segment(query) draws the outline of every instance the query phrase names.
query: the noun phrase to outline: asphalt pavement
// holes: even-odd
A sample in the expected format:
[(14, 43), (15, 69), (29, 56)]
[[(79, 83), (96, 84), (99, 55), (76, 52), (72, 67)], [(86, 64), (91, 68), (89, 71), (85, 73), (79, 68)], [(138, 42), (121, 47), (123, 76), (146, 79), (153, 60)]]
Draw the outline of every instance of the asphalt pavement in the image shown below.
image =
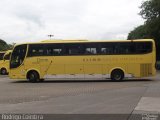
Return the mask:
[[(121, 82), (114, 82), (107, 80), (106, 81), (102, 80), (91, 80), (87, 81), (83, 80), (71, 81), (70, 80), (64, 81), (53, 80), (49, 81), (45, 81), (42, 83), (30, 83), (26, 81), (12, 80), (7, 77), (9, 76), (0, 76), (0, 113), (3, 114), (11, 113), (14, 114), (42, 114), (59, 115), (63, 114), (72, 115), (93, 115), (92, 117), (95, 115), (124, 115), (121, 119), (138, 119), (132, 115), (160, 114), (160, 72), (157, 72), (157, 75), (155, 77), (136, 79), (128, 79)], [(143, 119), (141, 115), (139, 119)], [(66, 116), (63, 117), (66, 118)]]

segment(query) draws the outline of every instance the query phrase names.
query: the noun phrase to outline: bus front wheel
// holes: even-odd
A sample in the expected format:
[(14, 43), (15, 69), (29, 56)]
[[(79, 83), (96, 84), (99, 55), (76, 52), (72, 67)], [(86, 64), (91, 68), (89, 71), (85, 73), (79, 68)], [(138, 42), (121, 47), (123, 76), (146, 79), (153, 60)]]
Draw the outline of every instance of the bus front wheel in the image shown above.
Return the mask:
[(4, 68), (1, 69), (1, 74), (3, 75), (7, 75), (7, 70)]
[(30, 71), (27, 76), (27, 77), (29, 81), (30, 82), (34, 83), (39, 81), (39, 74), (35, 71)]
[(124, 72), (123, 71), (119, 69), (116, 69), (112, 71), (111, 76), (111, 80), (116, 81), (120, 81), (124, 79)]

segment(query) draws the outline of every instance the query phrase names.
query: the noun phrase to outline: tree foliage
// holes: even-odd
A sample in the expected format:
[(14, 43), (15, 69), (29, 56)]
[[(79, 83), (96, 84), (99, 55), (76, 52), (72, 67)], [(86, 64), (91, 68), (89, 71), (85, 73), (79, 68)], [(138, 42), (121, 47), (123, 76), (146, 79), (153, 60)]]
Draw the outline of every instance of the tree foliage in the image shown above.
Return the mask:
[(142, 38), (143, 39), (148, 38), (147, 30), (146, 27), (148, 26), (144, 25), (142, 25), (135, 28), (135, 29), (128, 34), (128, 39), (137, 39)]
[(140, 7), (141, 10), (139, 14), (140, 15), (146, 20), (144, 24), (144, 25), (139, 26), (137, 27), (128, 34), (128, 39), (140, 39), (149, 38), (154, 39), (156, 43), (157, 53), (157, 57), (160, 61), (160, 0), (150, 0), (143, 2), (141, 6)]
[(13, 48), (13, 45), (11, 44), (7, 44), (4, 40), (0, 39), (0, 51), (5, 51)]
[(152, 20), (160, 17), (160, 0), (150, 0), (143, 2), (141, 6), (140, 5), (141, 10), (139, 14), (143, 17), (142, 18), (146, 19), (147, 21), (151, 21)]

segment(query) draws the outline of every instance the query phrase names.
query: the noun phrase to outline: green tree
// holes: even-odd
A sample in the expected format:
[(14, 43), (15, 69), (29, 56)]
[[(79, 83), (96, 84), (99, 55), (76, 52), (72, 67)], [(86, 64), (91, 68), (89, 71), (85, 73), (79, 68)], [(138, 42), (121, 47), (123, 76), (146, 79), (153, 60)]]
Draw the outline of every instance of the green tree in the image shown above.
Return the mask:
[(135, 28), (135, 29), (128, 34), (128, 39), (137, 39), (142, 38), (143, 39), (148, 38), (147, 30), (146, 26), (147, 27), (146, 25), (142, 25)]
[(160, 17), (160, 0), (148, 0), (144, 2), (143, 2), (141, 6), (140, 5), (141, 10), (139, 14), (143, 17), (142, 18), (146, 19), (147, 21), (151, 21), (155, 19)]
[(0, 39), (0, 51), (5, 51), (13, 48), (13, 45), (11, 44), (7, 44), (4, 40)]
[(141, 10), (139, 14), (143, 17), (142, 18), (146, 20), (144, 24), (144, 25), (139, 26), (137, 27), (132, 31), (128, 34), (128, 39), (137, 39), (150, 38), (154, 39), (156, 43), (157, 53), (157, 59), (159, 59), (160, 61), (160, 0), (148, 0), (144, 2), (143, 2), (141, 6), (140, 7)]
[(0, 50), (2, 51), (7, 50), (7, 46), (8, 47), (6, 42), (4, 40), (0, 39)]

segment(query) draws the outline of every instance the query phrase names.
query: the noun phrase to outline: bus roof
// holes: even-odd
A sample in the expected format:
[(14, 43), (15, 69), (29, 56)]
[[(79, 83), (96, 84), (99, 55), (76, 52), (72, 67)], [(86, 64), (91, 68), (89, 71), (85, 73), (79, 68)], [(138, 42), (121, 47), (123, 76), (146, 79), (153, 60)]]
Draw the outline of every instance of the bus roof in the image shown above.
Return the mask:
[(134, 40), (44, 40), (40, 42), (45, 43), (69, 43), (82, 42), (123, 42), (136, 41), (154, 41), (151, 39), (138, 39)]
[[(37, 44), (52, 43), (89, 43), (87, 42), (91, 43), (94, 42), (92, 43), (96, 42), (98, 43), (99, 42), (130, 42), (139, 41), (139, 42), (143, 41), (154, 42), (154, 40), (152, 39), (137, 39), (135, 40), (44, 40), (39, 42), (35, 42), (23, 43), (24, 44)], [(16, 45), (20, 45), (22, 44), (18, 44)]]

